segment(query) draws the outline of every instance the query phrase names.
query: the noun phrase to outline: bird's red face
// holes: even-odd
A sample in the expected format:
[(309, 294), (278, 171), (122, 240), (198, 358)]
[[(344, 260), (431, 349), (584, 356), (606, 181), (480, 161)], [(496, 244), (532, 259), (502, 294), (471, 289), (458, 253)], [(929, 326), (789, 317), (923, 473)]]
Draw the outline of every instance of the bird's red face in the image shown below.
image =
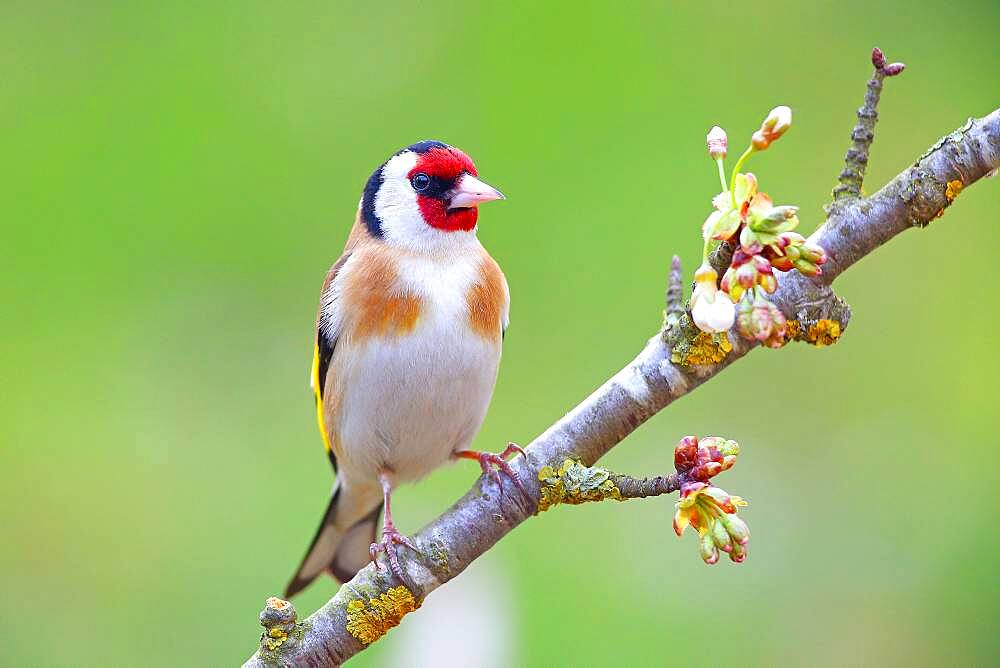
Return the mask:
[(478, 173), (472, 160), (463, 152), (456, 148), (432, 148), (418, 157), (417, 163), (407, 175), (416, 194), (419, 208), (427, 224), (438, 229), (449, 231), (461, 230), (468, 231), (476, 227), (478, 216), (478, 209), (475, 204), (455, 207), (452, 201), (462, 179), (466, 176), (476, 177)]
[(374, 236), (413, 247), (434, 242), (434, 233), (471, 232), (477, 225), (479, 203), (505, 198), (499, 191), (478, 179), (478, 172), (472, 160), (463, 151), (439, 142), (428, 141), (415, 144), (397, 153), (373, 174), (366, 187), (361, 205), (363, 218), (369, 230)]

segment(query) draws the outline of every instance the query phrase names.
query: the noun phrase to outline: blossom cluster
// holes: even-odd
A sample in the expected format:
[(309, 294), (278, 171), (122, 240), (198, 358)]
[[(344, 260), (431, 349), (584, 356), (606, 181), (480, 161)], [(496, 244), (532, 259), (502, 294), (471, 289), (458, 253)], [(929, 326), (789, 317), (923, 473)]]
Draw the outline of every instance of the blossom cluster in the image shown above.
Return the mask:
[[(708, 154), (717, 163), (722, 191), (712, 199), (713, 209), (701, 228), (704, 240), (703, 262), (695, 274), (695, 286), (691, 301), (692, 320), (703, 331), (711, 333), (726, 332), (735, 324), (741, 336), (775, 348), (785, 343), (787, 319), (767, 297), (777, 289), (778, 279), (774, 272), (796, 270), (806, 275), (815, 276), (821, 273), (826, 257), (824, 250), (793, 230), (799, 225), (798, 206), (776, 205), (767, 194), (759, 191), (758, 181), (754, 174), (740, 172), (740, 168), (753, 153), (765, 150), (791, 126), (791, 110), (783, 105), (772, 110), (752, 137), (749, 146), (737, 161), (728, 184), (725, 178), (724, 162), (729, 139), (722, 127), (713, 127), (707, 135)], [(714, 240), (730, 246), (732, 259), (721, 280), (707, 259)]]
[(718, 437), (707, 437), (699, 440), (696, 436), (686, 436), (675, 447), (675, 468), (681, 480), (681, 497), (676, 506), (673, 527), (679, 537), (689, 525), (698, 532), (700, 557), (709, 565), (719, 561), (720, 551), (727, 553), (732, 562), (741, 563), (746, 559), (750, 533), (746, 523), (736, 515), (739, 508), (748, 505), (740, 496), (731, 495), (708, 482), (712, 477), (732, 467), (739, 452), (739, 446), (736, 442)]

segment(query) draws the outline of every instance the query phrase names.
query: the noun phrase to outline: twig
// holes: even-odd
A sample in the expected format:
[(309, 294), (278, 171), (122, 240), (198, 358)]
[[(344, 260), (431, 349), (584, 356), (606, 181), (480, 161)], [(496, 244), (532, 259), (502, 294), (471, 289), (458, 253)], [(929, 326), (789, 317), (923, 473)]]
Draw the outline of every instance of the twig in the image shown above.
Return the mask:
[(839, 174), (839, 184), (833, 190), (834, 201), (846, 199), (856, 199), (861, 197), (865, 171), (869, 158), (870, 148), (874, 138), (874, 131), (878, 118), (877, 107), (885, 78), (895, 76), (901, 73), (906, 66), (901, 63), (886, 64), (885, 54), (876, 46), (872, 52), (872, 63), (875, 69), (872, 77), (868, 82), (863, 104), (857, 111), (858, 120), (851, 133), (852, 144), (845, 154), (845, 169)]

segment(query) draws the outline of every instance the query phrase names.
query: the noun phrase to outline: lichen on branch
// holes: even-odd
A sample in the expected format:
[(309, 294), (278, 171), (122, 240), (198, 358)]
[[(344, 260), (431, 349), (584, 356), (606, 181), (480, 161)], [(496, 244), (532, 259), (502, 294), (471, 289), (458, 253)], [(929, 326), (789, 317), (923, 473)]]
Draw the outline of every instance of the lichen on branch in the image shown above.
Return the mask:
[(347, 605), (347, 623), (345, 627), (348, 632), (367, 646), (382, 637), (392, 628), (398, 625), (404, 616), (419, 608), (420, 604), (405, 586), (396, 586), (374, 598), (365, 599), (361, 598), (353, 600)]

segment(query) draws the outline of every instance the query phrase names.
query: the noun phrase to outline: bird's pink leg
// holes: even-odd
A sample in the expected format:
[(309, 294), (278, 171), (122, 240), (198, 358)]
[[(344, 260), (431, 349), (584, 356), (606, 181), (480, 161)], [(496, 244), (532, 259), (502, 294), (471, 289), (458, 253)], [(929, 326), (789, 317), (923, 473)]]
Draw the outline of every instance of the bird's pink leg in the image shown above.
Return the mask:
[(527, 496), (527, 491), (517, 474), (505, 459), (516, 452), (526, 457), (524, 450), (514, 443), (508, 443), (506, 449), (500, 454), (470, 450), (460, 450), (453, 453), (456, 458), (465, 458), (479, 461), (483, 474), (493, 478), (497, 483), (501, 493), (503, 493), (502, 480), (502, 474), (510, 478), (519, 489)]
[(399, 532), (394, 525), (391, 513), (391, 484), (388, 477), (385, 473), (379, 473), (379, 480), (383, 490), (384, 504), (383, 529), (381, 541), (372, 543), (370, 547), (370, 555), (377, 568), (382, 568), (377, 559), (377, 552), (385, 552), (387, 556), (393, 574), (401, 581), (405, 581), (395, 550), (397, 544), (403, 545), (419, 553), (419, 551), (409, 538)]

